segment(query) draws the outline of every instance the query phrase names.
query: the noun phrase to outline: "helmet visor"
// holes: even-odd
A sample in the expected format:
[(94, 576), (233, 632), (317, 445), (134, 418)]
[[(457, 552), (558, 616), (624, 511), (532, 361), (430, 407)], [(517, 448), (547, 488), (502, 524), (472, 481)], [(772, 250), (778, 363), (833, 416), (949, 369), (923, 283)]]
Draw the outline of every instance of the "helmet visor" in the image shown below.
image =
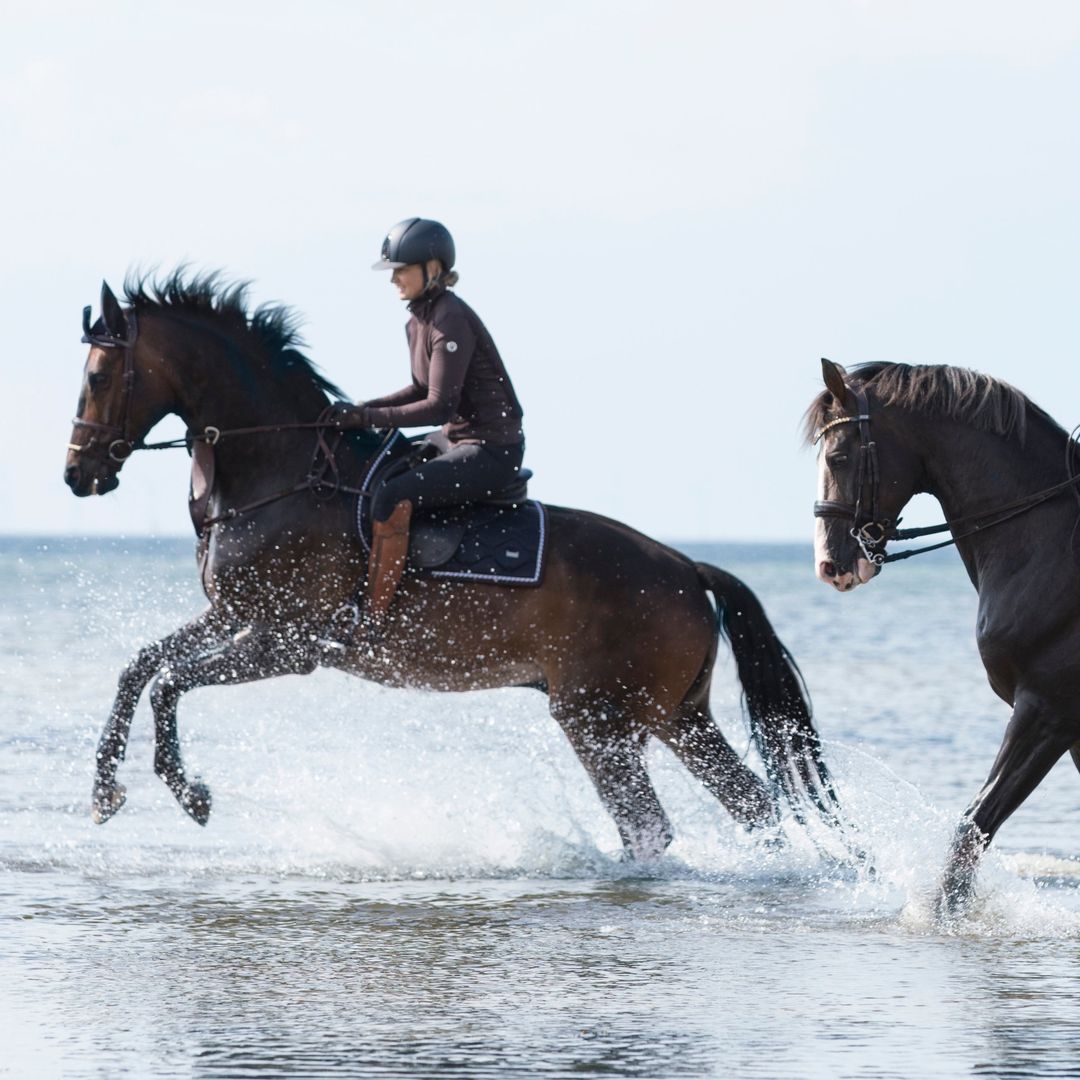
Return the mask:
[(409, 265), (408, 263), (388, 260), (389, 259), (381, 259), (372, 265), (371, 269), (375, 271), (388, 270), (392, 270), (404, 267)]

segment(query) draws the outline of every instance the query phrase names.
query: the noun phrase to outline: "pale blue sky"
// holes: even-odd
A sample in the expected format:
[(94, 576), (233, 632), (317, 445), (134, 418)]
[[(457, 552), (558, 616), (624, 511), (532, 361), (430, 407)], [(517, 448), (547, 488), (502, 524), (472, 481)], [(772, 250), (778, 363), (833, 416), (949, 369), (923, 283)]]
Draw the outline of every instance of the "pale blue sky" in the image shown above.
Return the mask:
[(458, 241), (461, 292), (492, 329), (523, 401), (534, 496), (604, 512), (666, 539), (810, 539), (815, 460), (799, 443), (799, 417), (819, 385), (818, 358), (961, 363), (1011, 380), (1070, 427), (1080, 420), (1080, 209), (1080, 4), (925, 2), (561, 3), (207, 3), (19, 4), (3, 3), (5, 65), (0, 76), (2, 285), (7, 415), (0, 478), (8, 495), (3, 532), (186, 532), (186, 455), (135, 455), (116, 493), (77, 501), (60, 480), (83, 358), (78, 317), (105, 276), (118, 286), (128, 266), (190, 262), (255, 280), (255, 300), (282, 300), (302, 311), (312, 359), (358, 399), (387, 392), (408, 381), (402, 310), (384, 277), (368, 271), (387, 226), (413, 213), (443, 219)]

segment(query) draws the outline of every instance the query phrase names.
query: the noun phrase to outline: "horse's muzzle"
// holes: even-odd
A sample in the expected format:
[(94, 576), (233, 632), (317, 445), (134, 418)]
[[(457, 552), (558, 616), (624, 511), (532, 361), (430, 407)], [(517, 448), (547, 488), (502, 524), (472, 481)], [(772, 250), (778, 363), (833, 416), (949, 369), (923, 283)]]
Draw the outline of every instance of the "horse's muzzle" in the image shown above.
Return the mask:
[(853, 565), (841, 566), (836, 562), (826, 558), (817, 560), (816, 570), (818, 579), (842, 592), (850, 591), (859, 585), (867, 583), (880, 573), (881, 566), (862, 558), (855, 559)]
[(118, 487), (119, 479), (117, 472), (104, 465), (99, 469), (92, 465), (86, 469), (78, 462), (71, 462), (65, 468), (64, 481), (77, 497), (86, 497), (92, 495), (103, 495)]

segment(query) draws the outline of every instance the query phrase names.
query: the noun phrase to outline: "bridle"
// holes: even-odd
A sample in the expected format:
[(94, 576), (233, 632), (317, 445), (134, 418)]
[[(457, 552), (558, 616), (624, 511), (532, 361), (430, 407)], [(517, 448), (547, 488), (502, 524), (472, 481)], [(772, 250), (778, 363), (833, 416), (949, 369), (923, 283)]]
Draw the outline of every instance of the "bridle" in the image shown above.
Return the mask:
[[(128, 428), (130, 405), (135, 379), (135, 348), (139, 332), (136, 312), (130, 308), (123, 314), (129, 332), (125, 338), (114, 334), (102, 318), (91, 328), (91, 306), (83, 308), (83, 342), (103, 348), (125, 350), (118, 423), (114, 424), (88, 421), (76, 416), (72, 422), (75, 427), (88, 429), (93, 433), (85, 444), (69, 443), (67, 448), (74, 453), (95, 453), (120, 466), (136, 450), (160, 450), (184, 447), (192, 452), (194, 468), (206, 478), (203, 489), (197, 498), (194, 493), (189, 507), (197, 533), (201, 536), (213, 525), (240, 517), (277, 501), (307, 491), (323, 502), (341, 494), (365, 495), (363, 490), (344, 483), (337, 462), (337, 453), (344, 431), (332, 418), (334, 406), (328, 406), (315, 421), (262, 425), (225, 429), (207, 425), (202, 432), (189, 432), (181, 438), (149, 443), (131, 436)], [(314, 431), (316, 441), (308, 474), (297, 484), (242, 506), (228, 508), (214, 517), (207, 516), (206, 512), (214, 481), (214, 448), (223, 437), (245, 436), (305, 429)], [(111, 438), (107, 445), (98, 444), (98, 433)]]
[(134, 351), (138, 333), (138, 323), (134, 310), (129, 310), (125, 315), (128, 332), (127, 337), (122, 338), (112, 333), (101, 319), (93, 328), (90, 323), (91, 307), (86, 305), (83, 310), (83, 334), (80, 341), (106, 349), (123, 349), (124, 357), (118, 422), (114, 424), (87, 421), (79, 417), (73, 419), (73, 426), (88, 429), (93, 433), (85, 444), (69, 443), (67, 448), (75, 453), (84, 453), (94, 450), (98, 444), (98, 433), (110, 439), (107, 446), (103, 446), (104, 456), (118, 465), (127, 459), (136, 447), (134, 440), (129, 436), (128, 427), (130, 404), (135, 376)]
[[(861, 388), (848, 387), (858, 406), (856, 414), (839, 416), (829, 421), (815, 432), (813, 442), (817, 443), (829, 430), (842, 424), (855, 423), (859, 425), (860, 442), (856, 472), (855, 505), (829, 500), (819, 500), (814, 503), (814, 517), (840, 517), (853, 521), (848, 534), (856, 540), (866, 559), (879, 567), (891, 559), (883, 551), (888, 540), (897, 538), (896, 522), (881, 518), (879, 511), (879, 475), (876, 443), (871, 436), (869, 406), (865, 394)], [(869, 515), (864, 514), (864, 494), (869, 491)]]
[[(1080, 473), (1050, 487), (1018, 499), (988, 513), (968, 515), (934, 526), (899, 530), (900, 517), (894, 521), (880, 516), (877, 446), (871, 435), (869, 403), (862, 388), (848, 385), (847, 390), (855, 399), (857, 413), (835, 417), (816, 431), (813, 438), (814, 445), (831, 429), (842, 424), (855, 423), (859, 425), (860, 442), (856, 472), (856, 492), (854, 505), (830, 500), (819, 500), (814, 503), (814, 517), (839, 517), (852, 521), (849, 534), (858, 544), (865, 558), (877, 567), (954, 544), (958, 541), (1014, 518), (1080, 484)], [(950, 539), (916, 549), (886, 554), (885, 547), (888, 542), (908, 540), (945, 532), (954, 531)], [(955, 532), (956, 527), (967, 521), (974, 522), (965, 531)], [(864, 511), (864, 495), (868, 493), (869, 514)]]

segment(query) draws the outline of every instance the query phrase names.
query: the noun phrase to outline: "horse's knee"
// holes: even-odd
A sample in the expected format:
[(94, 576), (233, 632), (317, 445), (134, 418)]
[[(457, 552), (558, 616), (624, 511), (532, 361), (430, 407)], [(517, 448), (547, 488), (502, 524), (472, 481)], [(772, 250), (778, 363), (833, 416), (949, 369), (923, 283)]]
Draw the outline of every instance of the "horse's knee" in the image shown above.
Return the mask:
[(118, 679), (118, 690), (122, 693), (130, 693), (140, 691), (157, 668), (160, 662), (161, 656), (160, 650), (155, 646), (149, 646), (140, 650), (125, 666), (120, 673)]

